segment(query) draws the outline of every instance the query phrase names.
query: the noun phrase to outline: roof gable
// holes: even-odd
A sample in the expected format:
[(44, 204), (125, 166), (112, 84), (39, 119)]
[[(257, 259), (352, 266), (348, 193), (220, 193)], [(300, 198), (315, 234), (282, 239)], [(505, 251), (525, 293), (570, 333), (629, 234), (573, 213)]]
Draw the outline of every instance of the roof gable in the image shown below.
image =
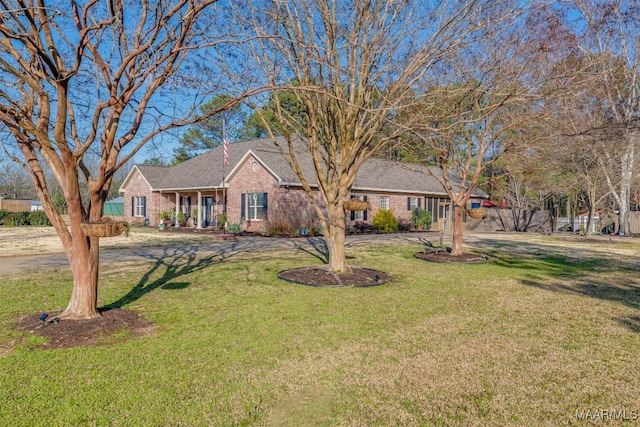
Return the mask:
[(160, 186), (166, 172), (171, 168), (166, 166), (150, 165), (138, 164), (140, 165), (134, 165), (127, 175), (125, 179), (120, 187), (119, 192), (123, 192), (133, 177), (137, 175), (141, 177), (149, 186), (151, 190), (157, 190)]
[(285, 183), (271, 167), (253, 152), (250, 148), (241, 159), (234, 165), (232, 169), (225, 178), (227, 181), (231, 181), (236, 174), (240, 171), (243, 166), (249, 159), (253, 159), (256, 161), (270, 174), (281, 184)]

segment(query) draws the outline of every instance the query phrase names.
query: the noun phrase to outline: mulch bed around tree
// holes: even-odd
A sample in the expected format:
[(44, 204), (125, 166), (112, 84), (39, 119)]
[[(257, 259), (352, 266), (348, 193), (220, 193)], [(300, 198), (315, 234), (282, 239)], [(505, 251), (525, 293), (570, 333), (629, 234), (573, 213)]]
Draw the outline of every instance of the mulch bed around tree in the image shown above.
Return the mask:
[(319, 267), (309, 267), (286, 270), (279, 273), (277, 277), (290, 282), (311, 286), (322, 287), (365, 287), (382, 285), (392, 280), (391, 276), (381, 271), (357, 267), (351, 267), (351, 271), (337, 274), (331, 272), (324, 265)]
[(484, 263), (488, 262), (488, 256), (484, 255), (472, 254), (468, 253), (464, 253), (458, 256), (451, 256), (449, 252), (444, 251), (442, 252), (419, 252), (413, 255), (415, 257), (427, 261), (443, 263), (463, 263), (467, 264)]
[(154, 323), (147, 320), (137, 313), (132, 311), (121, 309), (108, 309), (101, 312), (102, 316), (96, 319), (82, 320), (69, 320), (56, 318), (54, 314), (49, 315), (44, 322), (39, 320), (41, 313), (24, 316), (16, 323), (16, 329), (27, 331), (33, 334), (49, 338), (48, 342), (41, 346), (46, 349), (69, 348), (79, 346), (94, 346), (111, 343), (110, 337), (117, 332), (125, 332), (117, 336), (117, 341), (122, 341), (131, 338), (146, 336), (152, 333), (155, 327)]

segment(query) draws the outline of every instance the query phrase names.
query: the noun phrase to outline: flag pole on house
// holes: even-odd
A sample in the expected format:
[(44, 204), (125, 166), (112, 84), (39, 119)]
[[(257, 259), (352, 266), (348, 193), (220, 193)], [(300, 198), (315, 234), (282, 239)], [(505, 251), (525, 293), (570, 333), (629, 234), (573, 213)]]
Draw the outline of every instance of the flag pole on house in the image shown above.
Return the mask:
[[(226, 131), (226, 124), (223, 112), (222, 121), (222, 134), (223, 156), (223, 165), (222, 169), (223, 173), (222, 183), (223, 189), (222, 201), (223, 207), (223, 214), (226, 214), (227, 210), (226, 196), (225, 173), (225, 168), (229, 163), (229, 142)], [(226, 233), (226, 221), (223, 225), (223, 232)]]

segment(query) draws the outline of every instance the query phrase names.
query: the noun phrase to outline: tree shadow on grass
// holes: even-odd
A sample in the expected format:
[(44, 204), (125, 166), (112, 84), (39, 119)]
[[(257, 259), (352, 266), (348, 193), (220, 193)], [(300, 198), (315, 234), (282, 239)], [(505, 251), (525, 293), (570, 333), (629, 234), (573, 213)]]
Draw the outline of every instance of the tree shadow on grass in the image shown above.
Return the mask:
[(306, 244), (301, 244), (296, 241), (294, 245), (297, 250), (308, 254), (320, 260), (324, 264), (328, 264), (329, 260), (329, 252), (328, 247), (324, 238), (318, 237), (308, 237), (303, 240)]
[[(325, 238), (321, 237), (308, 237), (303, 240), (294, 242), (294, 248), (299, 251), (306, 253), (318, 259), (324, 264), (329, 264), (329, 250)], [(345, 243), (345, 249), (354, 243), (351, 243)], [(354, 259), (353, 256), (346, 255), (346, 259)]]
[[(101, 309), (121, 308), (137, 300), (159, 288), (167, 290), (176, 290), (188, 288), (190, 282), (173, 282), (176, 278), (216, 265), (225, 263), (233, 257), (253, 251), (246, 245), (232, 244), (218, 247), (213, 249), (208, 247), (205, 254), (200, 245), (188, 245), (164, 247), (159, 251), (149, 251), (141, 250), (136, 254), (154, 262), (153, 266), (143, 275), (137, 284), (124, 295), (117, 300), (110, 303)], [(161, 277), (155, 277), (157, 273), (161, 273)]]
[[(308, 237), (303, 239), (286, 239), (270, 242), (264, 239), (241, 240), (230, 242), (218, 242), (214, 244), (182, 245), (153, 248), (142, 248), (131, 253), (135, 256), (154, 262), (153, 266), (127, 294), (105, 306), (101, 309), (121, 308), (139, 299), (145, 295), (159, 288), (167, 290), (178, 289), (184, 289), (190, 285), (186, 282), (182, 283), (170, 282), (181, 276), (219, 264), (225, 263), (230, 259), (239, 255), (251, 253), (253, 259), (272, 259), (272, 250), (288, 250), (292, 249), (303, 252), (317, 258), (324, 264), (328, 263), (328, 248), (323, 237)], [(160, 277), (154, 278), (159, 272), (163, 273)]]
[[(553, 245), (533, 244), (518, 242), (494, 242), (488, 238), (472, 245), (481, 248), (489, 254), (493, 264), (525, 271), (524, 278), (520, 279), (522, 284), (552, 292), (581, 295), (617, 303), (640, 312), (640, 280), (638, 276), (640, 269), (636, 257), (590, 250), (586, 247), (558, 247)], [(640, 315), (616, 317), (612, 320), (634, 332), (640, 332)]]
[[(525, 285), (553, 292), (581, 295), (617, 303), (631, 308), (640, 311), (640, 283), (636, 280), (631, 279), (632, 272), (629, 270), (629, 278), (625, 279), (615, 278), (610, 278), (603, 282), (591, 276), (585, 271), (583, 274), (574, 274), (569, 278), (570, 282), (568, 285), (565, 281), (556, 281), (547, 279), (543, 279), (532, 275), (530, 279), (521, 281)], [(614, 317), (613, 320), (620, 325), (636, 333), (640, 332), (640, 316), (636, 315), (624, 316)]]
[[(232, 253), (214, 253), (202, 256), (198, 254), (197, 246), (181, 246), (179, 247), (164, 247), (160, 254), (155, 252), (149, 253), (141, 251), (139, 255), (155, 261), (152, 267), (144, 274), (136, 285), (125, 295), (105, 306), (104, 309), (121, 308), (141, 298), (145, 295), (159, 288), (168, 289), (183, 289), (189, 286), (189, 283), (168, 283), (179, 277), (225, 261)], [(153, 279), (151, 278), (158, 272), (162, 272), (161, 276)]]

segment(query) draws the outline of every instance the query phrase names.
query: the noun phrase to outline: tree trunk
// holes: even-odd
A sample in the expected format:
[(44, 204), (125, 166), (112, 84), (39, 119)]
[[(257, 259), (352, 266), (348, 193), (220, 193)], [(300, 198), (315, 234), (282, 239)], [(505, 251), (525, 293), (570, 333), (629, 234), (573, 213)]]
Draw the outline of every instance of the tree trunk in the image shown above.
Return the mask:
[(592, 185), (587, 192), (587, 199), (586, 201), (588, 209), (588, 213), (587, 222), (584, 235), (585, 239), (589, 239), (592, 234), (592, 225), (594, 221), (594, 209), (596, 194), (595, 186)]
[(329, 258), (329, 270), (336, 273), (344, 272), (349, 270), (346, 260), (345, 247), (345, 211), (340, 202), (340, 206), (330, 205), (328, 209), (329, 220), (328, 223), (328, 231), (325, 235)]
[[(631, 188), (633, 180), (633, 172), (636, 161), (635, 147), (633, 139), (627, 139), (627, 147), (621, 158), (620, 167), (620, 175), (619, 192), (611, 191), (618, 204), (619, 213), (618, 222), (618, 234), (625, 235), (630, 235), (629, 224), (629, 216), (631, 197)], [(615, 189), (610, 185), (611, 190)]]
[[(66, 254), (69, 260), (73, 278), (73, 286), (71, 299), (67, 307), (60, 317), (70, 319), (90, 319), (100, 317), (97, 307), (99, 258), (99, 237), (88, 237), (83, 233), (81, 224), (84, 220), (84, 212), (79, 190), (71, 195), (66, 195), (69, 212), (69, 228), (71, 239), (69, 244), (65, 245)], [(92, 204), (92, 208), (88, 219), (92, 221), (100, 220), (103, 204), (95, 197)], [(67, 186), (77, 186), (77, 181), (72, 178)], [(58, 230), (59, 235), (67, 231), (65, 225), (63, 230)]]
[[(83, 235), (77, 237), (73, 236), (74, 246), (68, 251), (71, 269), (73, 277), (73, 287), (71, 299), (65, 311), (60, 316), (69, 319), (90, 319), (100, 317), (97, 307), (98, 281), (99, 252), (98, 239), (97, 237), (88, 238)], [(83, 240), (86, 242), (78, 242), (78, 240)]]
[(618, 234), (628, 236), (631, 234), (630, 231), (629, 217), (630, 209), (631, 180), (624, 180), (621, 184), (620, 192), (619, 211), (619, 215), (618, 219), (619, 225)]
[(462, 255), (463, 226), (463, 217), (464, 205), (460, 206), (461, 205), (454, 204), (454, 208), (453, 235), (451, 256), (457, 256)]

